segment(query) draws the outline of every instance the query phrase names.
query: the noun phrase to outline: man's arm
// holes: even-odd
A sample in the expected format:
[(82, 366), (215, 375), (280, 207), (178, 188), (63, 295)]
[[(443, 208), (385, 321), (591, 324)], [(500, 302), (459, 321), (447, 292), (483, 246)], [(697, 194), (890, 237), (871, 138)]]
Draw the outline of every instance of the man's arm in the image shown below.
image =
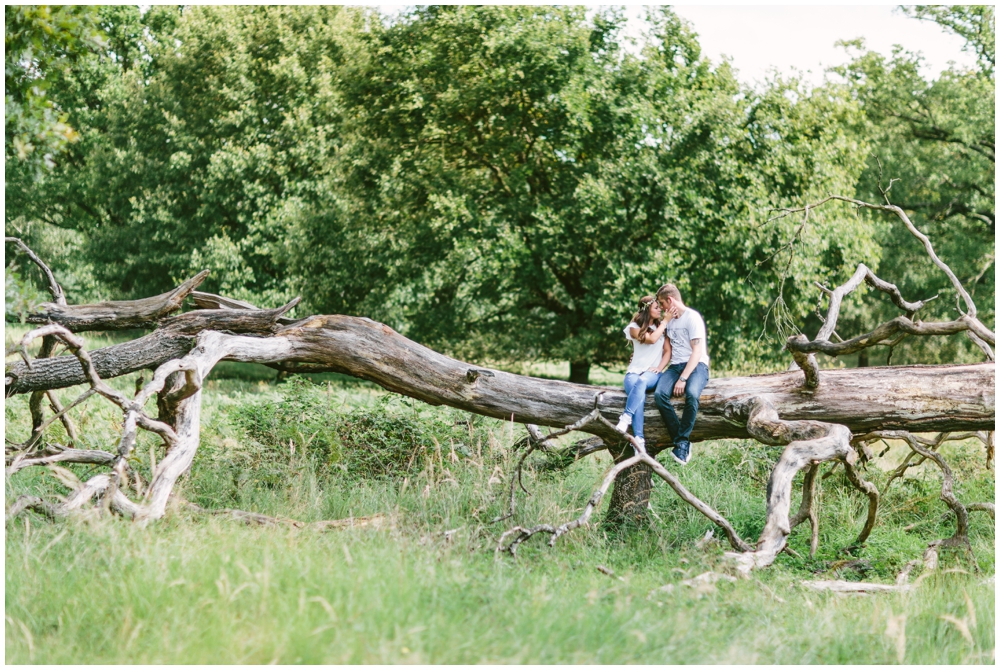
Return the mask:
[(701, 358), (704, 351), (704, 340), (701, 338), (691, 340), (692, 350), (691, 356), (680, 377), (674, 387), (673, 395), (680, 396), (684, 394), (686, 385), (686, 381), (697, 366)]
[(672, 353), (672, 346), (669, 337), (664, 337), (663, 351), (661, 361), (659, 366), (655, 366), (649, 369), (658, 373), (661, 373), (669, 366)]

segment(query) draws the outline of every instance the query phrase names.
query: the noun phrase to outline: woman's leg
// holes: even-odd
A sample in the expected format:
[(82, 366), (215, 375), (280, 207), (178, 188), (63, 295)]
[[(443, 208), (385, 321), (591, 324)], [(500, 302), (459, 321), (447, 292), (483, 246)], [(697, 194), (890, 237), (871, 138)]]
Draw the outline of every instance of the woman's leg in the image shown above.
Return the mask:
[(633, 426), (637, 412), (641, 415), (645, 392), (645, 385), (642, 381), (642, 375), (635, 373), (627, 373), (625, 377), (624, 384), (625, 390), (627, 394), (626, 406), (622, 416), (622, 420), (628, 417)]
[(632, 423), (632, 418), (635, 413), (632, 396), (636, 394), (636, 389), (639, 385), (639, 375), (633, 372), (629, 372), (625, 374), (625, 411), (623, 411), (621, 416), (618, 420), (618, 430), (625, 432)]
[[(636, 395), (640, 395), (640, 399), (637, 401), (638, 407), (632, 412), (632, 421), (633, 435), (640, 438), (644, 438), (644, 407), (646, 394), (649, 389), (656, 387), (660, 374), (648, 371), (641, 374), (635, 385), (636, 391)], [(630, 401), (632, 396), (630, 393)]]

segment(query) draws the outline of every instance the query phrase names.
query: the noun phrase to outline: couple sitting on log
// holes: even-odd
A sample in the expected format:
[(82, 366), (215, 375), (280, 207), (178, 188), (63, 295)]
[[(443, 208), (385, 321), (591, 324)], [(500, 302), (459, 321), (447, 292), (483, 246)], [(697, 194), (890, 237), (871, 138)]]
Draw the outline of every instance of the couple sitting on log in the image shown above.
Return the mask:
[[(671, 454), (678, 463), (685, 465), (690, 457), (690, 438), (699, 406), (699, 398), (709, 378), (709, 361), (705, 324), (700, 313), (684, 304), (677, 286), (668, 283), (660, 287), (655, 295), (644, 296), (640, 300), (639, 309), (624, 330), (625, 336), (633, 344), (633, 354), (623, 382), (627, 396), (626, 407), (617, 424), (618, 431), (626, 432), (630, 424), (639, 446), (644, 448), (644, 406), (646, 391), (655, 388), (654, 399), (673, 442)], [(671, 401), (671, 396), (685, 397), (684, 413), (679, 419)]]

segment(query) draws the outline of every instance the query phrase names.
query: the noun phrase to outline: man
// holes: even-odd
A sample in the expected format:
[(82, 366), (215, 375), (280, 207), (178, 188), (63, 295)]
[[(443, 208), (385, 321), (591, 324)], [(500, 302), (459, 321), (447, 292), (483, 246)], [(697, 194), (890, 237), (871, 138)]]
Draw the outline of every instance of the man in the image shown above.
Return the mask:
[[(695, 310), (685, 305), (676, 286), (670, 283), (662, 285), (655, 295), (664, 313), (672, 316), (667, 326), (664, 356), (669, 358), (669, 364), (658, 381), (654, 395), (655, 401), (674, 443), (671, 455), (683, 466), (690, 458), (690, 436), (696, 420), (700, 396), (709, 378), (709, 358), (707, 350), (707, 334), (702, 316)], [(671, 402), (672, 396), (685, 397), (685, 406), (680, 420)]]

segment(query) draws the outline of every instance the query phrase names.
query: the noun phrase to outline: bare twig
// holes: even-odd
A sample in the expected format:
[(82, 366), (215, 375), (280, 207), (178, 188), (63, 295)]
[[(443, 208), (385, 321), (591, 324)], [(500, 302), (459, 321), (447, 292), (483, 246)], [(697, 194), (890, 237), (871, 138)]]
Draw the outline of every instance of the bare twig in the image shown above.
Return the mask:
[(40, 268), (47, 278), (49, 291), (57, 305), (67, 305), (65, 294), (62, 288), (56, 280), (51, 270), (20, 238), (5, 236), (5, 243), (12, 243), (17, 245), (28, 258)]

